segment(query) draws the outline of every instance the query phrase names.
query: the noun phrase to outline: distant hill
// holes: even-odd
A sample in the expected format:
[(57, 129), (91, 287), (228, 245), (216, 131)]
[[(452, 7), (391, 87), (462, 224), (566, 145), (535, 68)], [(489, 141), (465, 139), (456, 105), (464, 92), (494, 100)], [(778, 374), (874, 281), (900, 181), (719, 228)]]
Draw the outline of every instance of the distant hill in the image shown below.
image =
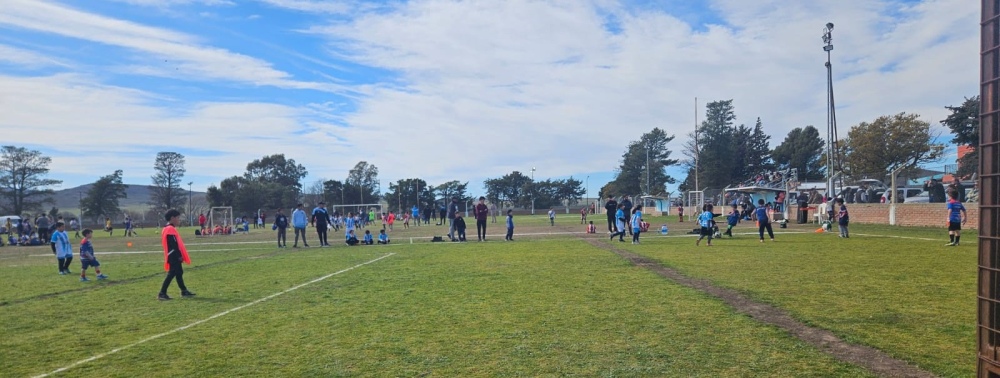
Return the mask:
[[(74, 209), (79, 207), (79, 202), (81, 195), (86, 195), (87, 191), (91, 188), (93, 184), (87, 184), (80, 186), (56, 191), (53, 197), (55, 201), (55, 206), (60, 209)], [(124, 208), (146, 204), (150, 201), (151, 186), (147, 185), (138, 185), (128, 184), (128, 189), (126, 190), (127, 198), (120, 199), (120, 206)], [(205, 198), (205, 192), (193, 192), (192, 196), (195, 201)], [(186, 195), (186, 188), (184, 190)]]

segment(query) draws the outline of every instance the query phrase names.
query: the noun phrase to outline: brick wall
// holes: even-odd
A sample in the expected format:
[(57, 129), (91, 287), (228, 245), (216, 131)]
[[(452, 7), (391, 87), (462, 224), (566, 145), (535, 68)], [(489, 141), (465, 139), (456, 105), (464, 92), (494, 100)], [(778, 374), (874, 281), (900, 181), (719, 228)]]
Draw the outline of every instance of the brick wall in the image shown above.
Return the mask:
[[(907, 204), (896, 204), (896, 224), (903, 226), (914, 226), (945, 227), (947, 216), (946, 204), (942, 203), (924, 204)], [(890, 204), (847, 204), (850, 214), (851, 223), (880, 224), (889, 224)], [(978, 229), (979, 223), (979, 204), (966, 203), (968, 221), (962, 228)], [(796, 219), (797, 206), (792, 206), (789, 213), (792, 221)], [(810, 221), (814, 220), (815, 210), (809, 212)], [(812, 205), (816, 208), (821, 205)]]

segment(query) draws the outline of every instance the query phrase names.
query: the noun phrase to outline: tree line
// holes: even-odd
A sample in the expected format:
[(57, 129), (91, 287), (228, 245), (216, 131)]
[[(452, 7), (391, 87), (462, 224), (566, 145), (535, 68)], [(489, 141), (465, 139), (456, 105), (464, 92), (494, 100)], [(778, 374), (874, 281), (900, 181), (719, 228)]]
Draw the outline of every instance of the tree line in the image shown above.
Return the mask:
[[(597, 195), (667, 194), (666, 185), (678, 182), (666, 173), (668, 167), (680, 164), (687, 169), (687, 176), (679, 185), (681, 191), (694, 190), (694, 173), (697, 165), (699, 188), (720, 188), (749, 179), (763, 171), (796, 169), (799, 181), (822, 180), (827, 171), (823, 140), (818, 129), (812, 126), (793, 128), (776, 148), (770, 148), (770, 135), (765, 132), (762, 120), (758, 117), (754, 126), (735, 125), (735, 108), (732, 100), (710, 102), (706, 108), (706, 117), (683, 147), (684, 161), (673, 159), (668, 145), (675, 137), (656, 127), (627, 144), (612, 181), (602, 186)], [(242, 175), (229, 177), (208, 188), (208, 201), (211, 206), (231, 206), (238, 212), (254, 212), (259, 208), (287, 207), (300, 201), (312, 203), (323, 201), (333, 205), (349, 205), (385, 201), (394, 211), (404, 211), (414, 206), (424, 209), (438, 206), (456, 197), (463, 208), (472, 199), (467, 190), (468, 182), (453, 180), (434, 186), (419, 178), (406, 178), (390, 183), (385, 193), (380, 186), (377, 167), (364, 161), (358, 162), (344, 180), (319, 180), (304, 191), (301, 182), (308, 172), (305, 167), (280, 153), (250, 161)], [(850, 179), (885, 178), (891, 170), (899, 168), (905, 173), (941, 158), (944, 146), (930, 130), (930, 124), (915, 114), (897, 113), (854, 125), (836, 145), (841, 164), (832, 168)], [(61, 180), (48, 178), (51, 159), (39, 151), (10, 145), (0, 147), (0, 212), (7, 214), (43, 213), (46, 206), (54, 203), (52, 186), (62, 184)], [(504, 206), (547, 208), (577, 204), (585, 192), (581, 181), (574, 178), (536, 181), (518, 170), (483, 182), (488, 200)], [(186, 171), (184, 155), (176, 152), (159, 152), (155, 157), (149, 205), (156, 211), (183, 207), (187, 191), (182, 186)], [(978, 168), (979, 116), (980, 98), (973, 95), (956, 106), (946, 106), (950, 113), (941, 123), (953, 133), (952, 143), (970, 147), (971, 152), (960, 159), (956, 175), (969, 178)], [(122, 182), (123, 171), (116, 170), (97, 179), (80, 201), (80, 209), (86, 218), (96, 221), (122, 213), (119, 200), (126, 198), (128, 186)], [(48, 213), (57, 214), (54, 206)]]

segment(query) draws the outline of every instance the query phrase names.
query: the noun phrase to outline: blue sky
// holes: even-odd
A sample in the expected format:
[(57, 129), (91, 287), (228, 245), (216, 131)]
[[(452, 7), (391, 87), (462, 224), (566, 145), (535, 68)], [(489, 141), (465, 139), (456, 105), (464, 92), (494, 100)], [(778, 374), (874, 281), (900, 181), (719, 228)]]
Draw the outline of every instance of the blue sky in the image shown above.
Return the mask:
[(51, 175), (71, 188), (123, 168), (128, 183), (148, 184), (156, 151), (176, 151), (187, 155), (187, 179), (199, 190), (243, 171), (247, 161), (280, 152), (308, 167), (307, 184), (323, 179), (343, 179), (354, 164), (363, 159), (379, 167), (383, 186), (400, 178), (421, 177), (433, 184), (451, 180), (469, 181), (473, 194), (480, 194), (482, 180), (536, 167), (536, 178), (589, 177), (591, 194), (610, 179), (628, 142), (657, 126), (678, 137), (669, 147), (677, 158), (694, 123), (694, 98), (698, 96), (703, 114), (706, 101), (734, 99), (738, 123), (751, 123), (760, 116), (775, 145), (794, 127), (824, 124), (825, 56), (820, 38), (824, 23), (834, 21), (834, 64), (841, 135), (853, 124), (904, 111), (920, 114), (940, 132), (946, 105), (956, 105), (977, 91), (978, 8), (964, 0), (795, 2), (776, 0), (651, 1), (647, 0), (486, 1), (148, 0), (76, 1), (6, 0), (0, 18), (0, 126), (6, 143), (37, 149), (52, 157)]

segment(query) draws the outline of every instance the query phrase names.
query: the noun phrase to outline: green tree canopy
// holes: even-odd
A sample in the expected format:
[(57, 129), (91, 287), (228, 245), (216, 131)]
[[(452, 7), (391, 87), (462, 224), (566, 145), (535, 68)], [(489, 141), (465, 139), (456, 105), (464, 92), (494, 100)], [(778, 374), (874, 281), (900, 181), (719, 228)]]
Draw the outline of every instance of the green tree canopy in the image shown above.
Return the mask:
[(811, 125), (803, 128), (795, 128), (789, 132), (783, 142), (772, 151), (771, 156), (779, 168), (797, 168), (799, 180), (804, 181), (822, 180), (825, 176), (824, 165), (822, 158), (824, 142), (820, 137), (819, 131)]
[(917, 114), (900, 113), (892, 116), (881, 116), (871, 122), (863, 122), (851, 128), (846, 139), (842, 144), (846, 146), (844, 150), (845, 174), (856, 179), (869, 178), (884, 179), (892, 170), (903, 168), (902, 175), (906, 176), (909, 171), (923, 164), (936, 161), (941, 157), (944, 145), (932, 143), (933, 137), (930, 133), (930, 123), (920, 120)]
[(531, 178), (518, 171), (514, 171), (499, 178), (485, 180), (484, 185), (487, 192), (486, 196), (492, 203), (507, 204), (512, 205), (518, 202), (523, 195), (523, 188), (531, 182)]
[(621, 163), (617, 171), (612, 185), (605, 188), (614, 188), (615, 193), (605, 193), (618, 195), (643, 193), (652, 194), (664, 193), (667, 183), (676, 183), (675, 179), (666, 174), (666, 168), (679, 162), (670, 158), (672, 151), (666, 147), (675, 137), (669, 136), (661, 129), (655, 128), (649, 132), (642, 135), (639, 140), (630, 142), (622, 158)]
[(980, 97), (978, 95), (965, 99), (961, 106), (945, 106), (951, 112), (941, 123), (949, 128), (954, 135), (954, 137), (951, 142), (959, 145), (963, 145), (971, 147), (972, 151), (961, 158), (958, 162), (959, 167), (956, 173), (959, 176), (969, 176), (974, 173), (978, 172), (979, 158), (978, 154), (980, 117)]
[(164, 210), (177, 208), (186, 201), (186, 191), (181, 188), (182, 180), (186, 172), (184, 155), (174, 152), (159, 152), (156, 157), (154, 164), (154, 169), (155, 173), (152, 177), (152, 184), (150, 198), (150, 205), (159, 210)]
[(90, 187), (84, 197), (80, 199), (79, 204), (83, 216), (90, 218), (92, 222), (97, 223), (102, 219), (106, 217), (113, 217), (122, 212), (119, 203), (121, 198), (127, 198), (126, 192), (128, 185), (123, 184), (122, 180), (123, 170), (116, 170), (113, 174), (107, 175), (100, 178)]
[(3, 146), (0, 150), (0, 197), (3, 201), (0, 205), (6, 214), (22, 214), (28, 210), (41, 210), (43, 204), (52, 202), (52, 196), (54, 191), (48, 187), (62, 183), (63, 181), (45, 178), (49, 172), (48, 166), (51, 162), (51, 158), (43, 155), (40, 151), (27, 149), (23, 147)]

